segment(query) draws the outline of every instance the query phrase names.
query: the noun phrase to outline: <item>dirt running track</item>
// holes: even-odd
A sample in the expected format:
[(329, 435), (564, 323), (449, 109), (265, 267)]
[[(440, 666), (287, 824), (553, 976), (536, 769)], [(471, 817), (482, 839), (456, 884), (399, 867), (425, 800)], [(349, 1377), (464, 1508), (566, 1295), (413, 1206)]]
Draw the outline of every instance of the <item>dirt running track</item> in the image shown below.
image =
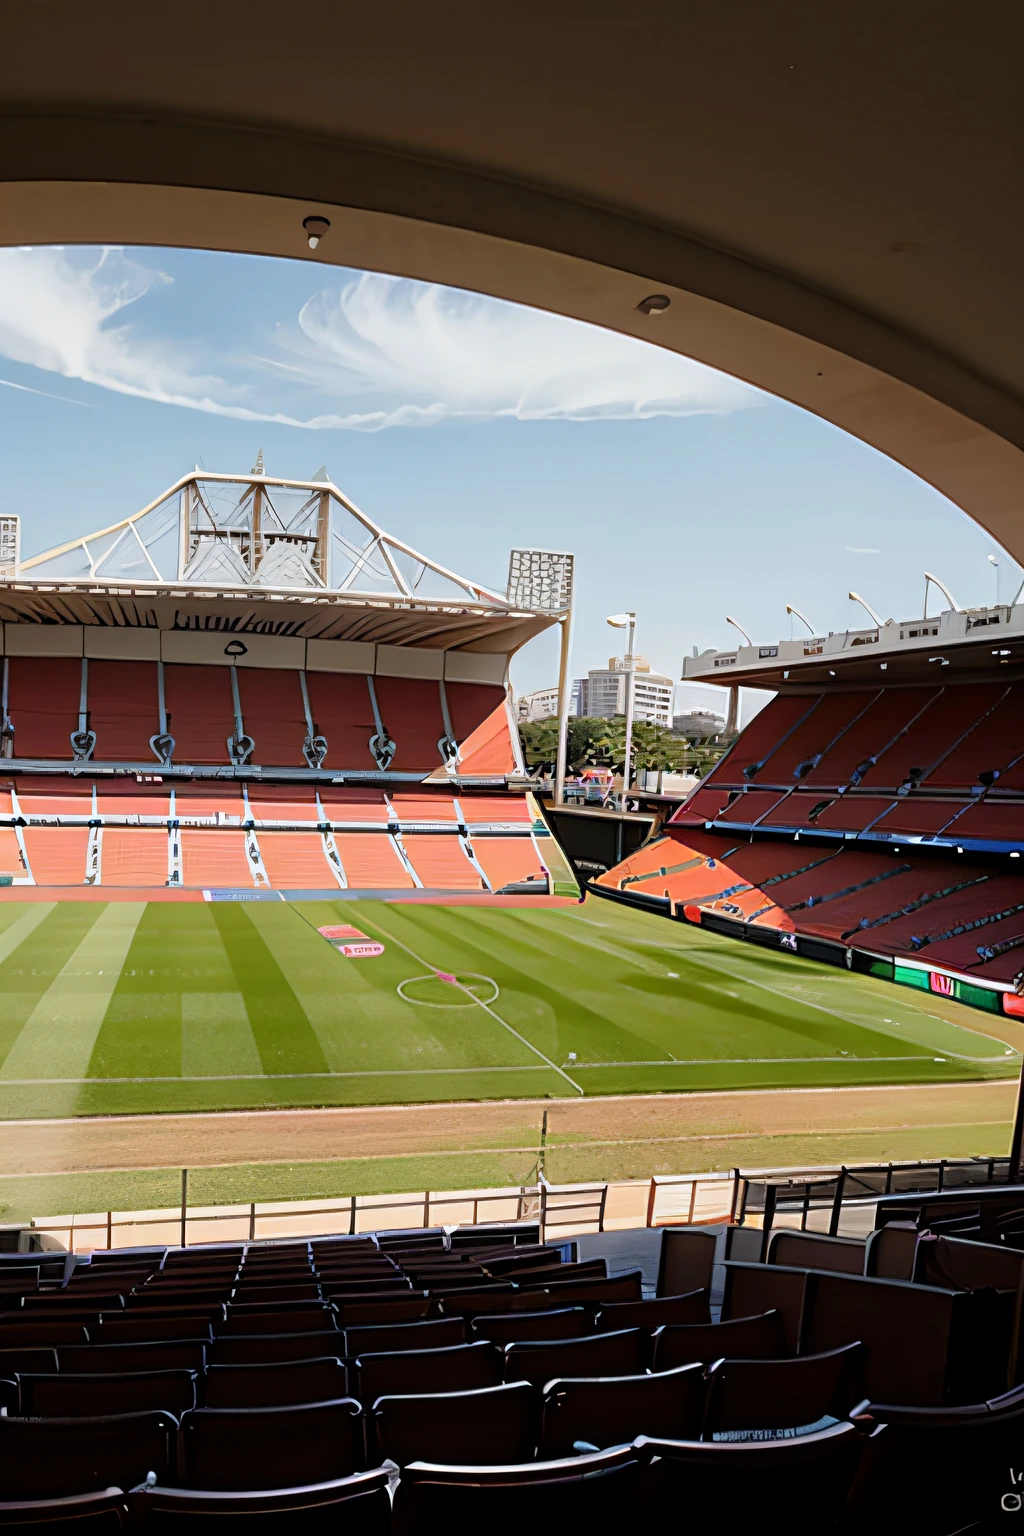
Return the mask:
[(1016, 1082), (765, 1091), (435, 1105), (117, 1117), (0, 1123), (0, 1167), (5, 1175), (65, 1173), (167, 1167), (206, 1167), (256, 1163), (307, 1162), (445, 1152), (538, 1147), (542, 1114), (548, 1112), (548, 1148), (669, 1139), (693, 1142), (709, 1139), (871, 1132), (928, 1126), (987, 1125), (1006, 1127), (1013, 1118)]

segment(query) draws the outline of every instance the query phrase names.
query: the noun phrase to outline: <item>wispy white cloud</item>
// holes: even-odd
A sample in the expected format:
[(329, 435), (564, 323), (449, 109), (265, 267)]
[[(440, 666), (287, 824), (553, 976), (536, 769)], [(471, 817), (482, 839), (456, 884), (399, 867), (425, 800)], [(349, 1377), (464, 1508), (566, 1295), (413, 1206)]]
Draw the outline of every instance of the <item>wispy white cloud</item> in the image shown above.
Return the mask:
[(91, 403), (75, 399), (74, 397), (35, 388), (6, 379), (0, 378), (0, 386), (17, 391), (90, 408), (94, 408)]
[(879, 555), (884, 552), (879, 548), (844, 546), (846, 552), (863, 555)]
[(172, 279), (118, 251), (80, 252), (44, 248), (0, 251), (0, 354), (15, 362), (118, 393), (241, 420), (273, 422), (300, 428), (374, 431), (396, 426), (432, 425), (447, 419), (613, 420), (728, 412), (762, 403), (760, 393), (706, 367), (635, 339), (544, 313), (426, 284), (364, 273), (312, 295), (294, 320), (272, 324), (220, 351), (212, 368), (203, 342), (189, 344), (152, 330), (153, 315), (129, 311)]

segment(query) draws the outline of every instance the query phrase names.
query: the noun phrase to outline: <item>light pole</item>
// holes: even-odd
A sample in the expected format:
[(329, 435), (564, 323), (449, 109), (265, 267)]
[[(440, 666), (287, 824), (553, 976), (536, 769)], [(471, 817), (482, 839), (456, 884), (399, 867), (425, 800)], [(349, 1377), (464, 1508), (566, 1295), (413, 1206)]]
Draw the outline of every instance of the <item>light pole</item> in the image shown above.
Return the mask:
[(635, 612), (609, 616), (606, 622), (611, 628), (628, 629), (628, 641), (627, 650), (624, 660), (626, 664), (625, 706), (625, 750), (624, 759), (622, 809), (626, 808), (631, 779), (634, 660)]
[(995, 582), (995, 606), (998, 606), (999, 600), (999, 562), (996, 556), (990, 553), (987, 557), (988, 561), (994, 568)]

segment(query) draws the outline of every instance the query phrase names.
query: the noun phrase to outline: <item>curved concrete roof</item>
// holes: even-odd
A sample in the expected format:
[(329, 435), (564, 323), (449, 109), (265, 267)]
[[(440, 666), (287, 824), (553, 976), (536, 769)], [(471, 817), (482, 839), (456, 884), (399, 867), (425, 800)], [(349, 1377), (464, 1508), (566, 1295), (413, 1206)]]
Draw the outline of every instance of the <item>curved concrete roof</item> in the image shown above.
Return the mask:
[[(0, 94), (0, 241), (106, 241), (209, 246), (308, 257), (300, 219), (321, 212), (333, 222), (315, 257), (462, 285), (599, 322), (693, 355), (805, 406), (893, 456), (951, 496), (1024, 562), (1024, 303), (1017, 268), (1024, 227), (1018, 181), (1024, 133), (1018, 102), (1024, 10), (1012, 0), (968, 8), (918, 0), (827, 8), (808, 0), (645, 6), (418, 4), (398, 0), (381, 9), (182, 0), (169, 10), (122, 0), (54, 0), (5, 10)], [(634, 306), (653, 290), (672, 298), (667, 314), (645, 317)]]

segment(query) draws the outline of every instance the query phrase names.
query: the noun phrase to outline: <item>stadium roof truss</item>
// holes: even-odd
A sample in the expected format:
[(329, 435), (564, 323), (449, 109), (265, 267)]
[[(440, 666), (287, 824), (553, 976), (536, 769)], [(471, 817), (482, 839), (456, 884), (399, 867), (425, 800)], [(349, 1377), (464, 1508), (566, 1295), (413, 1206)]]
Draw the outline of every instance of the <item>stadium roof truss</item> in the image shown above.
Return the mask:
[[(325, 476), (308, 481), (280, 479), (254, 472), (244, 477), (195, 469), (143, 510), (117, 523), (24, 560), (0, 588), (0, 615), (9, 622), (151, 623), (139, 601), (148, 597), (285, 604), (298, 627), (290, 632), (336, 638), (382, 639), (401, 644), (461, 645), (512, 650), (567, 613), (571, 599), (571, 556), (565, 561), (569, 579), (524, 581), (512, 571), (505, 596), (448, 569), (380, 529)], [(367, 609), (388, 613), (367, 624)]]

